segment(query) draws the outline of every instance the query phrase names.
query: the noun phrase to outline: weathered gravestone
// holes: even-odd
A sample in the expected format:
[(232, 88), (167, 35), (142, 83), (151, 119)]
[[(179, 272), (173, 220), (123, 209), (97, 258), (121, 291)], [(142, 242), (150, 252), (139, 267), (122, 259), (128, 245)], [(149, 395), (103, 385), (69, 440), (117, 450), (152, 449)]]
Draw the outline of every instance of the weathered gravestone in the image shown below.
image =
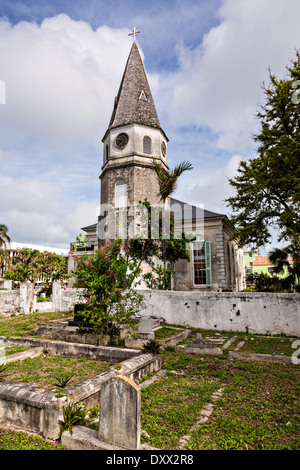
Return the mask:
[(140, 445), (140, 427), (141, 405), (140, 390), (137, 384), (127, 377), (120, 375), (115, 375), (103, 383), (100, 390), (99, 439), (109, 444), (127, 449), (138, 450)]
[(153, 325), (153, 320), (149, 318), (142, 318), (140, 319), (139, 330), (139, 337), (143, 338), (144, 339), (154, 339), (154, 332), (152, 331)]

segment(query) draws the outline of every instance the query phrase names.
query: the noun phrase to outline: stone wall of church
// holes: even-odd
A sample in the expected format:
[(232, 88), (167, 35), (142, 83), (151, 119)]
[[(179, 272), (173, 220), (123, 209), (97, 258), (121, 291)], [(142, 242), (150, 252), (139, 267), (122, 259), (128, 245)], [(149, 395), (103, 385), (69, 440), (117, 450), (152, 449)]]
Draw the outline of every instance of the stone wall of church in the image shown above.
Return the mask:
[[(243, 258), (240, 254), (235, 243), (230, 240), (232, 233), (229, 228), (223, 223), (222, 218), (209, 218), (204, 220), (203, 226), (200, 225), (200, 232), (196, 235), (203, 235), (206, 241), (210, 241), (211, 245), (211, 262), (212, 284), (211, 288), (205, 285), (194, 285), (193, 276), (193, 255), (192, 250), (189, 251), (190, 261), (180, 260), (175, 264), (175, 269), (174, 290), (193, 290), (210, 292), (217, 291), (231, 291), (235, 292), (240, 291), (244, 288), (244, 269)], [(194, 233), (192, 223), (192, 221), (185, 221), (185, 233)]]

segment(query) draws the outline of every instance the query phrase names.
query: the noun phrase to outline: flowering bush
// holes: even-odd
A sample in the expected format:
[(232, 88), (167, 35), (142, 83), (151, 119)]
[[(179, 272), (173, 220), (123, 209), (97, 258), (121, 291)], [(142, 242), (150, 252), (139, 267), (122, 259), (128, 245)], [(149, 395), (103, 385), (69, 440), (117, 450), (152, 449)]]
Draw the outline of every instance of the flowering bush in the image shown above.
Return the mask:
[(80, 312), (88, 321), (92, 323), (97, 330), (98, 334), (101, 335), (107, 326), (113, 322), (122, 323), (128, 326), (131, 324), (131, 318), (138, 310), (142, 297), (135, 289), (138, 277), (141, 271), (136, 261), (129, 260), (125, 253), (123, 242), (119, 238), (98, 249), (91, 255), (74, 256), (76, 263), (76, 268), (73, 272), (77, 279), (75, 286), (84, 288), (83, 296), (86, 300), (87, 307), (84, 312)]

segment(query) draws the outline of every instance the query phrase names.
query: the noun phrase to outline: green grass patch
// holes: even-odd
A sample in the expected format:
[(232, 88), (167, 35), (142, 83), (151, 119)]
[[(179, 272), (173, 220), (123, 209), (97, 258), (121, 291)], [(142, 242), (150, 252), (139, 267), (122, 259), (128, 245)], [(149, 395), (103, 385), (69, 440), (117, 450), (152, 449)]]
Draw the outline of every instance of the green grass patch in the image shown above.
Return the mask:
[[(8, 356), (19, 353), (23, 352), (30, 349), (22, 346), (15, 345), (13, 346), (7, 346), (1, 350), (3, 352), (2, 357)], [(0, 356), (1, 358), (1, 353)]]
[[(263, 363), (248, 361), (230, 360), (226, 357), (212, 357), (163, 351), (162, 356), (164, 369), (185, 372), (186, 376), (168, 375), (142, 391), (142, 427), (151, 438), (143, 437), (143, 440), (149, 442), (152, 446), (168, 450), (176, 449), (181, 435), (190, 434), (191, 438), (186, 447), (190, 450), (275, 450), (280, 449), (299, 450), (300, 414), (299, 396), (300, 388), (300, 366), (275, 363)], [(212, 392), (219, 388), (224, 388), (223, 396), (216, 403), (208, 421), (191, 433), (190, 428), (196, 423), (201, 408), (210, 401)]]
[[(180, 437), (187, 433), (196, 420), (201, 408), (209, 399), (216, 386), (215, 382), (209, 383), (196, 377), (187, 377), (183, 376), (179, 377), (170, 373), (166, 376), (161, 378), (156, 382), (142, 390), (142, 429), (146, 431), (150, 436), (150, 444), (161, 449), (175, 449)], [(149, 442), (149, 438), (144, 439)]]
[(66, 319), (71, 316), (70, 312), (59, 312), (55, 313), (47, 312), (42, 313), (36, 313), (16, 316), (0, 320), (0, 336), (4, 336), (7, 338), (13, 336), (20, 336), (24, 337), (29, 336), (34, 336), (35, 332), (36, 324), (38, 323), (65, 318)]
[(54, 443), (50, 443), (38, 436), (33, 435), (29, 435), (22, 432), (17, 432), (7, 431), (0, 428), (0, 450), (67, 450), (65, 446)]
[(292, 344), (295, 338), (278, 337), (268, 337), (248, 335), (247, 339), (242, 347), (239, 351), (247, 352), (251, 352), (263, 354), (282, 355), (286, 355), (291, 356), (294, 351), (292, 347)]
[(155, 339), (160, 340), (158, 339), (163, 339), (177, 334), (182, 332), (184, 330), (180, 330), (163, 326), (159, 329), (155, 331)]
[(5, 372), (7, 375), (6, 380), (36, 385), (47, 390), (52, 390), (56, 389), (61, 391), (61, 389), (56, 388), (54, 385), (57, 381), (54, 376), (69, 376), (74, 375), (69, 385), (72, 385), (105, 371), (113, 363), (109, 363), (101, 361), (95, 361), (82, 358), (52, 357), (44, 355), (34, 358), (28, 358), (21, 362), (17, 362), (9, 363)]

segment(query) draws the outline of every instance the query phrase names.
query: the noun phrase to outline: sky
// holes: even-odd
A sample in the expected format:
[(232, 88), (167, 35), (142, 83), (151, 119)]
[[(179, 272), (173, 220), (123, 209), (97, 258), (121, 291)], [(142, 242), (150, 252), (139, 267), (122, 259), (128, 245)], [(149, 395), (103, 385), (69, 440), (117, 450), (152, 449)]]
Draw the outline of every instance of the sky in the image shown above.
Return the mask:
[(67, 248), (85, 226), (97, 222), (100, 199), (100, 176), (102, 161), (102, 139), (107, 129), (113, 106), (132, 43), (132, 37), (128, 36), (134, 26), (141, 31), (137, 38), (162, 128), (168, 137), (168, 163), (171, 168), (185, 160), (190, 161), (195, 169), (182, 175), (174, 197), (188, 203), (200, 205), (207, 209), (230, 216), (230, 209), (223, 200), (234, 193), (228, 180), (236, 175), (239, 161), (255, 157), (256, 148), (252, 136), (260, 127), (255, 115), (265, 98), (262, 89), (263, 82), (268, 83), (269, 71), (283, 79), (299, 45), (300, 0), (150, 0), (35, 0), (0, 0), (0, 223), (7, 224), (12, 241)]

